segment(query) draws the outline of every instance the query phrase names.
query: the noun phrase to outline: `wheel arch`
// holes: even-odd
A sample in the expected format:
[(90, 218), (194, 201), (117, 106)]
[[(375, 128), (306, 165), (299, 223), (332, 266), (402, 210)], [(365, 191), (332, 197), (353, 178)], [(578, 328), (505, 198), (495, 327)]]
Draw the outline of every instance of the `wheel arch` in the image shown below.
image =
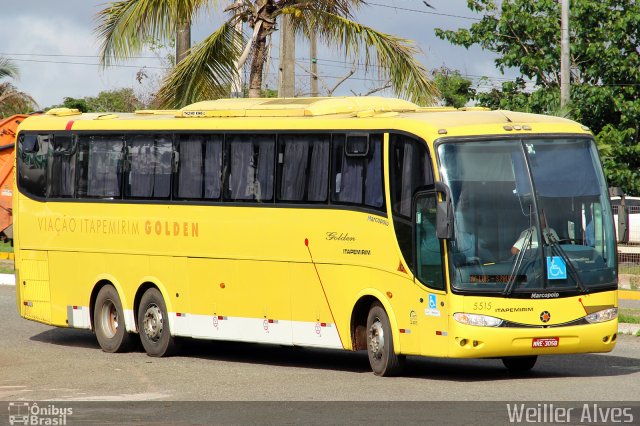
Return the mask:
[(399, 354), (401, 348), (396, 317), (393, 309), (387, 297), (382, 293), (374, 289), (367, 289), (358, 294), (356, 301), (353, 305), (350, 324), (350, 333), (352, 349), (357, 350), (367, 349), (366, 342), (366, 326), (368, 313), (372, 305), (377, 302), (381, 304), (388, 316), (391, 329), (395, 353)]

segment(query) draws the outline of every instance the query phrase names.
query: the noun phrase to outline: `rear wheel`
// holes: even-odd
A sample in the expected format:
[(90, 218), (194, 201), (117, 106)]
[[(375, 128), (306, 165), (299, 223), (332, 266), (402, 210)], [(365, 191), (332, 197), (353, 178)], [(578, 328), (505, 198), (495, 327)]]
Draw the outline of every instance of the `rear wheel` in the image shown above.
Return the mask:
[(132, 345), (132, 337), (125, 329), (123, 308), (116, 289), (111, 285), (106, 285), (99, 290), (94, 308), (94, 324), (96, 337), (103, 351), (109, 353), (124, 352), (130, 349)]
[(150, 288), (143, 294), (138, 311), (138, 327), (141, 341), (145, 350), (149, 356), (159, 357), (172, 355), (176, 348), (175, 339), (171, 336), (167, 312), (165, 303), (161, 293), (155, 288)]
[(367, 338), (368, 356), (371, 367), (375, 374), (381, 376), (391, 376), (399, 374), (403, 369), (406, 356), (396, 355), (394, 351), (393, 340), (389, 319), (386, 312), (380, 303), (376, 302), (371, 306), (367, 320)]
[(501, 359), (506, 368), (514, 372), (523, 372), (531, 370), (535, 365), (537, 360), (537, 356), (523, 356), (519, 357), (505, 357)]

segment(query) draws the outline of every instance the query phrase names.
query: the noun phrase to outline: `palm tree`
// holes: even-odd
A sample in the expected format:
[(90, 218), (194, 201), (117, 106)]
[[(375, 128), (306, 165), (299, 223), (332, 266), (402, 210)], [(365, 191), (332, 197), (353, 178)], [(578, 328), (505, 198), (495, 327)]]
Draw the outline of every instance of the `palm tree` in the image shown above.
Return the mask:
[[(11, 82), (0, 82), (0, 117), (4, 118), (15, 114), (26, 113), (34, 110), (37, 105), (33, 98), (27, 94), (18, 90)], [(19, 75), (18, 68), (8, 58), (0, 57), (0, 79), (7, 77), (13, 79), (17, 79)]]
[[(229, 96), (231, 84), (238, 71), (250, 56), (249, 97), (259, 97), (262, 86), (263, 70), (267, 57), (269, 38), (277, 30), (276, 20), (284, 15), (289, 16), (296, 34), (308, 37), (313, 33), (328, 46), (338, 46), (351, 59), (364, 58), (365, 71), (377, 65), (380, 79), (391, 80), (392, 87), (397, 94), (420, 104), (432, 104), (437, 90), (428, 77), (427, 71), (414, 57), (419, 51), (411, 41), (380, 32), (354, 21), (352, 12), (367, 3), (363, 0), (118, 0), (98, 13), (98, 25), (96, 32), (101, 42), (101, 63), (106, 66), (114, 60), (127, 59), (140, 52), (145, 38), (163, 39), (173, 36), (180, 23), (192, 22), (197, 13), (226, 5), (224, 12), (227, 18), (218, 29), (190, 50), (190, 54), (176, 66), (166, 78), (158, 94), (161, 104), (170, 109), (197, 101)], [(253, 32), (246, 38), (237, 28), (237, 22), (247, 23)]]

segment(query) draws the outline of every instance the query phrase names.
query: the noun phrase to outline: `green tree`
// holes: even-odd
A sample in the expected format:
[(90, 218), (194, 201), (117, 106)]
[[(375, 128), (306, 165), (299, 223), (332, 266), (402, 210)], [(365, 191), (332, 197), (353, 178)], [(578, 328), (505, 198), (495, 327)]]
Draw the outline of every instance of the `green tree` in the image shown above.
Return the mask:
[(47, 110), (49, 109), (61, 107), (73, 109), (77, 109), (83, 113), (92, 112), (96, 112), (89, 108), (86, 98), (80, 99), (69, 97), (65, 97), (61, 105), (57, 105), (47, 108)]
[(472, 88), (472, 81), (462, 76), (458, 70), (450, 70), (444, 67), (433, 71), (433, 81), (440, 94), (439, 96), (440, 102), (443, 106), (451, 106), (456, 108), (460, 108), (466, 105), (469, 101), (475, 97), (475, 89)]
[[(640, 174), (636, 171), (640, 163), (640, 151), (636, 148), (640, 132), (640, 4), (634, 0), (582, 0), (571, 2), (570, 21), (571, 65), (571, 102), (568, 110), (572, 117), (591, 128), (595, 135), (604, 160), (606, 173), (610, 184), (620, 186), (629, 193), (640, 194)], [(476, 95), (479, 103), (487, 106), (541, 113), (553, 113), (559, 109), (560, 29), (560, 3), (555, 0), (468, 0), (468, 8), (483, 15), (482, 19), (471, 26), (453, 31), (435, 30), (438, 36), (460, 46), (478, 45), (484, 49), (497, 53), (496, 65), (499, 70), (516, 69), (520, 75), (513, 81), (503, 83), (500, 88)]]
[(36, 109), (37, 105), (34, 99), (29, 95), (21, 91), (13, 84), (7, 81), (1, 81), (3, 78), (17, 79), (19, 75), (18, 67), (6, 58), (0, 56), (0, 117), (7, 117), (15, 114), (26, 113), (30, 112)]
[(134, 112), (135, 110), (143, 108), (143, 104), (137, 98), (132, 88), (123, 88), (115, 90), (102, 91), (95, 97), (86, 98), (88, 107), (93, 111), (98, 112), (112, 112), (116, 111), (121, 112)]
[[(263, 69), (266, 61), (270, 37), (277, 30), (276, 20), (284, 15), (290, 16), (296, 34), (308, 37), (312, 32), (328, 45), (340, 47), (347, 58), (363, 57), (367, 70), (378, 64), (380, 78), (390, 79), (397, 94), (422, 104), (430, 104), (436, 93), (424, 67), (414, 58), (418, 51), (413, 42), (380, 32), (354, 21), (352, 13), (367, 2), (362, 0), (121, 0), (110, 3), (98, 15), (99, 24), (96, 31), (101, 42), (101, 62), (106, 65), (115, 60), (126, 59), (140, 52), (144, 45), (143, 40), (148, 37), (161, 40), (169, 38), (174, 34), (179, 23), (192, 22), (199, 12), (225, 6), (226, 19), (218, 29), (192, 48), (189, 55), (177, 65), (165, 80), (157, 96), (165, 107), (178, 107), (195, 101), (229, 96), (231, 84), (238, 68), (250, 57), (249, 97), (261, 96)], [(248, 37), (235, 29), (238, 22), (248, 23), (252, 34)]]
[(122, 88), (117, 90), (102, 91), (95, 97), (74, 98), (70, 97), (65, 97), (62, 104), (53, 106), (47, 109), (60, 107), (73, 108), (80, 110), (82, 112), (133, 112), (144, 107), (135, 95), (133, 88)]

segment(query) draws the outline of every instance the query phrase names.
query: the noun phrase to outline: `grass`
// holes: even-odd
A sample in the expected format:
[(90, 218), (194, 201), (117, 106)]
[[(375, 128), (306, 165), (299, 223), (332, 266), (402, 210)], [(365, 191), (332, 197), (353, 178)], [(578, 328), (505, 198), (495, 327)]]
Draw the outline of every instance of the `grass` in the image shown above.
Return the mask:
[(621, 274), (640, 275), (640, 265), (634, 264), (624, 263), (620, 263), (619, 266), (619, 273)]
[(10, 243), (6, 242), (7, 243), (0, 242), (0, 252), (13, 252), (13, 248)]
[(636, 309), (620, 309), (618, 314), (618, 318), (619, 322), (623, 323), (640, 324), (640, 310)]

